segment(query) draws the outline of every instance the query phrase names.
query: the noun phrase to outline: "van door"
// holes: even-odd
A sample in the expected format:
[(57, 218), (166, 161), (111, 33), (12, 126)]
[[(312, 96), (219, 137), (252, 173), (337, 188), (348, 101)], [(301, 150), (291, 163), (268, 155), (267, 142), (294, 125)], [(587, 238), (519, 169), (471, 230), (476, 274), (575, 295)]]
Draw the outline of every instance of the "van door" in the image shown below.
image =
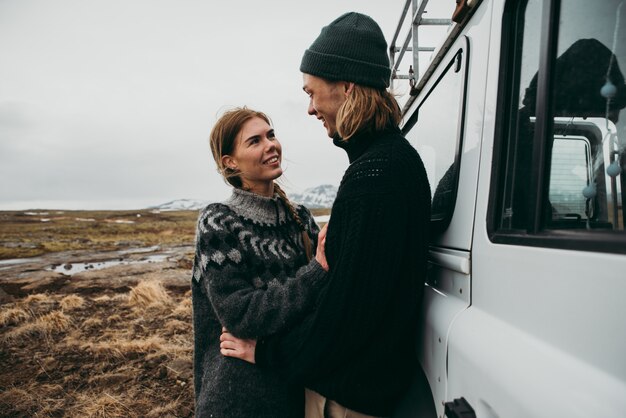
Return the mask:
[(490, 75), (485, 98), (485, 120), (472, 249), (472, 290), (471, 307), (458, 314), (449, 337), (447, 401), (464, 397), (479, 417), (585, 417), (626, 416), (626, 334), (624, 330), (626, 280), (626, 234), (623, 209), (626, 168), (626, 86), (621, 69), (626, 68), (626, 7), (621, 0), (594, 2), (582, 0), (495, 1), (491, 44), (497, 46), (485, 67)]
[[(476, 11), (475, 18), (482, 22), (456, 39), (406, 113), (403, 133), (419, 153), (424, 163), (430, 183), (432, 197), (431, 240), (428, 277), (424, 295), (423, 326), (419, 336), (419, 359), (428, 380), (439, 416), (443, 411), (443, 402), (447, 397), (447, 348), (450, 331), (456, 317), (471, 304), (471, 248), (483, 119), (486, 75), (483, 69), (488, 58), (489, 20), (489, 7)], [(414, 388), (407, 398), (420, 399)], [(406, 412), (396, 416), (416, 416)], [(407, 410), (415, 411), (419, 409), (417, 405)]]

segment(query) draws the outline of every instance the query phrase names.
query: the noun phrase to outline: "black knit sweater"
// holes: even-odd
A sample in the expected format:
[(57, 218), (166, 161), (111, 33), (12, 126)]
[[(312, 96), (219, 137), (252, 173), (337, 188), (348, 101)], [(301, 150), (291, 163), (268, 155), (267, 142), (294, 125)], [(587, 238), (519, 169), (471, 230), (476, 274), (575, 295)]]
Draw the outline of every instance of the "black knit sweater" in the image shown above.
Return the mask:
[(330, 269), (327, 286), (322, 290), (319, 306), (296, 327), (259, 340), (256, 351), (256, 363), (263, 368), (276, 368), (290, 378), (349, 408), (368, 415), (389, 416), (408, 386), (417, 366), (415, 342), (427, 263), (428, 229), (431, 203), (430, 188), (422, 161), (416, 151), (395, 127), (376, 134), (362, 134), (345, 142), (335, 140), (335, 144), (346, 150), (351, 163), (343, 178), (331, 213), (326, 244), (326, 254)]
[[(317, 295), (324, 282), (325, 273), (315, 260), (306, 265), (301, 233), (284, 205), (277, 197), (267, 198), (251, 193), (235, 189), (228, 202), (212, 204), (202, 211), (198, 223), (192, 285), (194, 336), (194, 378), (196, 401), (196, 417), (286, 417), (301, 418), (303, 414), (303, 387), (288, 383), (273, 370), (264, 370), (238, 359), (223, 357), (218, 349), (222, 325), (236, 336), (243, 338), (257, 338), (288, 328), (313, 309)], [(317, 239), (318, 228), (308, 210), (300, 206), (297, 210), (314, 244)]]

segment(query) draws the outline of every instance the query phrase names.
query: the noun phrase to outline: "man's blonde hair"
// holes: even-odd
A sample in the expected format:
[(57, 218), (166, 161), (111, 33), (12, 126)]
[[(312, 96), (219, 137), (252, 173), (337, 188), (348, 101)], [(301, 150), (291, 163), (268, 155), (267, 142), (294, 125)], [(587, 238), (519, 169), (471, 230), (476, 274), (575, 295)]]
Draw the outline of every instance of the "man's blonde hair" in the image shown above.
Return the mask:
[(337, 115), (337, 131), (343, 140), (348, 140), (356, 134), (362, 132), (372, 132), (379, 131), (392, 124), (396, 126), (400, 123), (401, 117), (401, 110), (396, 100), (389, 91), (356, 84), (354, 84), (345, 101), (339, 109)]

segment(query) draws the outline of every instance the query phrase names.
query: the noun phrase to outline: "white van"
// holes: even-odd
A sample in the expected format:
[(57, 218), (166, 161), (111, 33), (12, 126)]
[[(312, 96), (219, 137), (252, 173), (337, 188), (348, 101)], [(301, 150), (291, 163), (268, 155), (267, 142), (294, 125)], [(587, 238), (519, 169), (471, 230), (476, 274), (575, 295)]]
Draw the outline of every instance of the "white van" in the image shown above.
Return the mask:
[[(436, 0), (450, 2), (450, 18), (458, 9), (444, 42), (434, 50), (428, 67), (412, 81), (412, 95), (404, 105), (403, 133), (424, 159), (433, 194), (433, 206), (429, 271), (424, 298), (424, 329), (420, 331), (420, 358), (438, 417), (626, 417), (626, 218), (624, 212), (626, 176), (626, 87), (621, 70), (626, 69), (626, 0), (456, 0)], [(428, 1), (407, 0), (403, 18), (411, 3), (415, 30), (438, 21), (421, 12)], [(416, 416), (418, 395), (411, 391), (397, 416)], [(390, 44), (393, 63), (406, 72), (409, 65), (399, 59), (395, 40)], [(406, 42), (416, 56), (426, 57), (414, 44)]]

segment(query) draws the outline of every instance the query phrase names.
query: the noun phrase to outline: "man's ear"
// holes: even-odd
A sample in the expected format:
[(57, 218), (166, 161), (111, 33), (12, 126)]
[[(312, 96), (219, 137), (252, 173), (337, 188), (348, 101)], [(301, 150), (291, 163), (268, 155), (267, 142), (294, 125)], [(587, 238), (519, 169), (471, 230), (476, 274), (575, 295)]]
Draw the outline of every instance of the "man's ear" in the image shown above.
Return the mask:
[(237, 169), (237, 165), (234, 159), (229, 155), (225, 155), (221, 157), (222, 164), (224, 167), (232, 170), (236, 170)]
[(354, 82), (344, 82), (344, 93), (346, 97), (351, 94), (354, 88), (355, 84)]

